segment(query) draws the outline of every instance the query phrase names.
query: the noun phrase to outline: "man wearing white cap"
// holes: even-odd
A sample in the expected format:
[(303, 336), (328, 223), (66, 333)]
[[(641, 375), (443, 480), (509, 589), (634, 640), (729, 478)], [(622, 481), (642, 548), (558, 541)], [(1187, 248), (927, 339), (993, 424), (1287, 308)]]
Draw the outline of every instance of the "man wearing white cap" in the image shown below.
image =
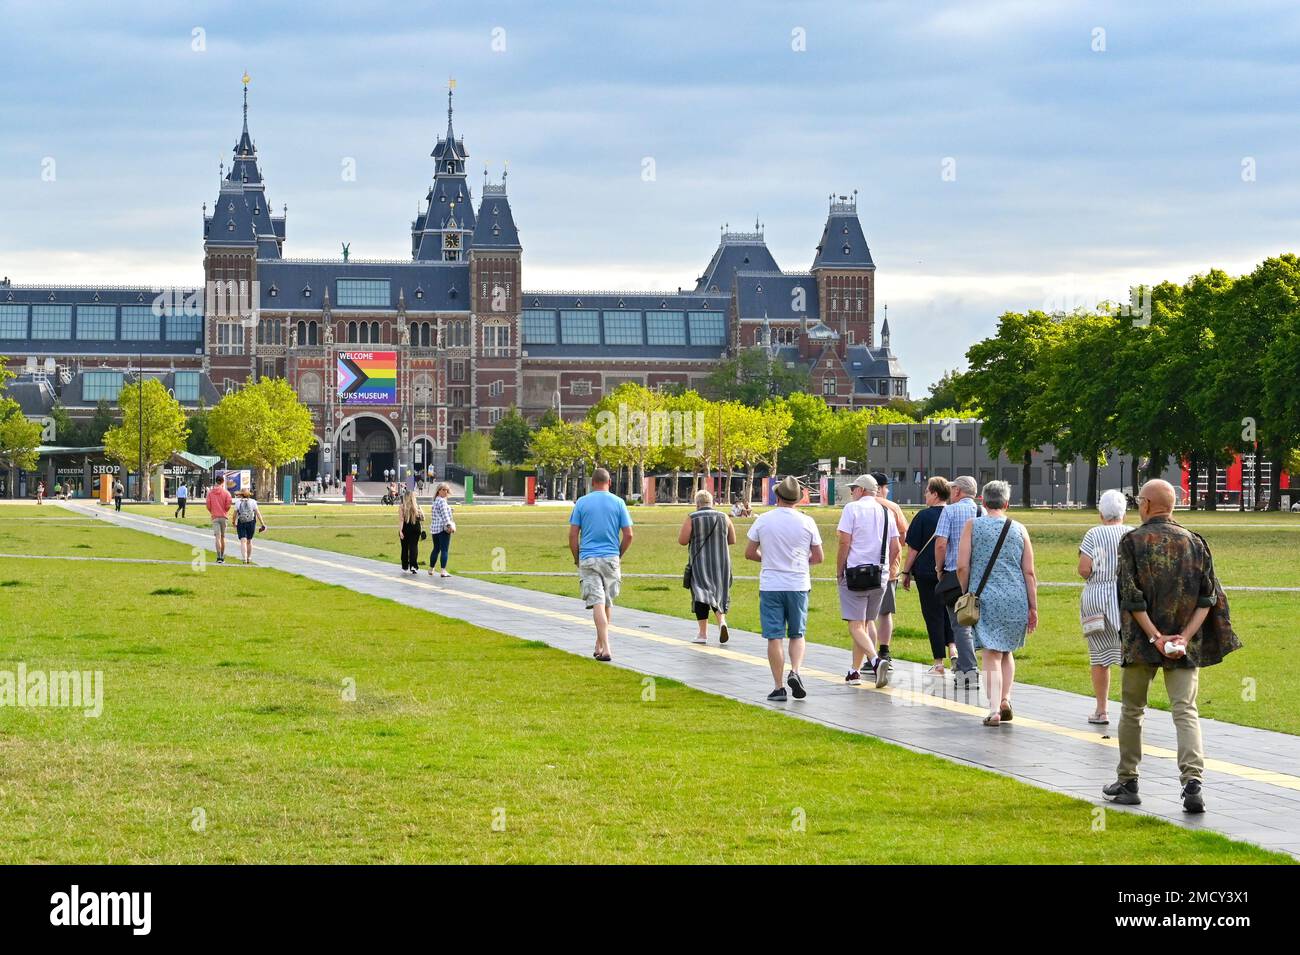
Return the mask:
[(882, 652), (878, 655), (869, 632), (869, 623), (877, 619), (889, 587), (889, 568), (895, 564), (900, 550), (898, 530), (890, 512), (877, 498), (878, 482), (874, 476), (863, 474), (850, 483), (851, 501), (844, 506), (838, 526), (837, 582), (842, 619), (847, 623), (852, 643), (852, 662), (844, 682), (858, 686), (861, 681), (860, 669), (865, 656), (875, 674), (875, 685), (879, 688), (888, 685), (893, 663)]

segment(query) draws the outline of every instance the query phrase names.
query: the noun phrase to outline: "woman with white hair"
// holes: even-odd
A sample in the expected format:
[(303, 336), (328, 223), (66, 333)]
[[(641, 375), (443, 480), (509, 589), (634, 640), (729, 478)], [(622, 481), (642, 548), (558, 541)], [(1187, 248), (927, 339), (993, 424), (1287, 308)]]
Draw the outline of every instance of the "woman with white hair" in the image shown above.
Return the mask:
[(994, 480), (985, 484), (982, 493), (985, 514), (966, 523), (959, 544), (957, 574), (964, 591), (978, 595), (979, 618), (972, 628), (973, 646), (982, 651), (989, 711), (983, 721), (985, 726), (994, 727), (1013, 719), (1011, 700), (1015, 671), (1014, 651), (1023, 648), (1027, 634), (1035, 630), (1038, 622), (1036, 573), (1032, 546), (1025, 525), (1011, 519), (1006, 512), (1010, 497), (1010, 487), (1006, 482)]
[(1089, 529), (1084, 536), (1079, 548), (1078, 573), (1085, 581), (1081, 604), (1081, 624), (1088, 646), (1096, 707), (1088, 722), (1095, 725), (1107, 725), (1111, 667), (1121, 663), (1122, 651), (1119, 633), (1120, 617), (1117, 594), (1117, 565), (1119, 541), (1133, 528), (1123, 523), (1127, 505), (1125, 497), (1119, 490), (1108, 490), (1102, 494), (1098, 507), (1102, 523)]
[(713, 496), (708, 490), (699, 490), (694, 498), (697, 509), (686, 516), (679, 532), (679, 544), (688, 547), (688, 559), (682, 584), (691, 591), (692, 602), (699, 629), (695, 644), (707, 643), (707, 623), (710, 610), (716, 614), (720, 630), (719, 641), (724, 644), (730, 639), (725, 616), (729, 606), (732, 570), (729, 546), (736, 542), (736, 532), (730, 517), (713, 507)]

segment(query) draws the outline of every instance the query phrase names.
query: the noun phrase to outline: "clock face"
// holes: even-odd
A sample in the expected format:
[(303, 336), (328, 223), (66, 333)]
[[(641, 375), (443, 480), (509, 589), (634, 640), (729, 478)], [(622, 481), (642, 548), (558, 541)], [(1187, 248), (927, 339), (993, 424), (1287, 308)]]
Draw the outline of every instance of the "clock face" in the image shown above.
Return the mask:
[(461, 238), (458, 233), (448, 233), (444, 239), (445, 248), (450, 249), (460, 249)]

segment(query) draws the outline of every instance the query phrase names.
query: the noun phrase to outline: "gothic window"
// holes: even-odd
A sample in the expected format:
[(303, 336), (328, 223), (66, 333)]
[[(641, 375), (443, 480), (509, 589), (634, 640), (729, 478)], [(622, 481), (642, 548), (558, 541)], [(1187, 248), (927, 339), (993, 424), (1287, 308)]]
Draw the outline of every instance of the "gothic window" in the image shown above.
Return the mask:
[(346, 341), (350, 343), (355, 343), (359, 341), (358, 335), (357, 322), (348, 322), (347, 329)]
[(314, 346), (318, 344), (318, 323), (313, 321), (308, 324), (308, 335), (307, 344)]
[(824, 396), (835, 396), (837, 393), (837, 386), (835, 378), (831, 376), (828, 376), (823, 379), (822, 386), (822, 391)]
[(370, 326), (371, 330), (370, 335), (370, 342), (376, 344), (381, 342), (380, 322), (372, 322)]

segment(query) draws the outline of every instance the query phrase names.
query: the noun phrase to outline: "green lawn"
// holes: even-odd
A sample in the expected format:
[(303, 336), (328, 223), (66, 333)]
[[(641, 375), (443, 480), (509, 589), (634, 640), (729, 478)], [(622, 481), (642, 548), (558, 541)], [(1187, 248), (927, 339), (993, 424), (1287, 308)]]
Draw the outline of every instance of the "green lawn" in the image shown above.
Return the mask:
[[(39, 562), (0, 557), (0, 668), (103, 670), (104, 714), (96, 720), (66, 709), (0, 709), (0, 862), (791, 862), (1142, 863), (1158, 856), (1166, 864), (1286, 862), (1286, 858), (1144, 817), (1108, 812), (1103, 831), (1093, 831), (1094, 807), (1001, 777), (659, 681), (654, 701), (643, 700), (642, 676), (402, 606), (264, 568)], [(91, 531), (96, 553), (189, 559), (189, 547), (97, 525)], [(83, 528), (50, 523), (38, 541), (46, 552), (64, 551), (82, 540)], [(344, 700), (346, 681), (355, 681), (356, 699)]]
[[(1294, 622), (1300, 615), (1300, 593), (1229, 592), (1234, 621), (1247, 647), (1202, 674), (1200, 702), (1204, 717), (1300, 734), (1300, 671), (1293, 665), (1297, 645)], [(525, 507), (457, 507), (458, 533), (452, 542), (452, 571), (491, 572), (487, 579), (563, 595), (578, 595), (567, 546), (567, 508)], [(1220, 513), (1179, 516), (1209, 540), (1222, 581), (1229, 586), (1300, 586), (1300, 515)], [(394, 509), (375, 506), (268, 507), (269, 538), (379, 559), (397, 560)], [(1091, 691), (1086, 645), (1078, 626), (1079, 587), (1042, 587), (1040, 593), (1040, 627), (1018, 657), (1018, 680), (1090, 695)], [(1029, 525), (1041, 581), (1073, 582), (1078, 542), (1094, 519), (1084, 512), (1038, 511), (1015, 515)], [(633, 508), (637, 536), (624, 564), (625, 573), (680, 574), (686, 551), (675, 542), (684, 507)], [(691, 614), (688, 600), (678, 580), (626, 578), (620, 604), (686, 618)], [(809, 639), (849, 648), (832, 581), (815, 581), (810, 606)], [(894, 655), (908, 660), (929, 660), (930, 651), (915, 595), (901, 592)], [(730, 622), (743, 629), (758, 630), (757, 581), (736, 581)], [(733, 550), (736, 575), (757, 575), (757, 565), (743, 561), (743, 538), (750, 521), (738, 522), (738, 543)], [(810, 507), (826, 542), (834, 541), (835, 511)], [(1152, 705), (1168, 707), (1162, 681), (1152, 689)], [(509, 573), (516, 570), (561, 572), (564, 576), (543, 578)], [(833, 544), (827, 563), (814, 574), (832, 575)], [(170, 517), (171, 510), (158, 507), (140, 510)], [(1118, 701), (1118, 670), (1111, 694)]]

